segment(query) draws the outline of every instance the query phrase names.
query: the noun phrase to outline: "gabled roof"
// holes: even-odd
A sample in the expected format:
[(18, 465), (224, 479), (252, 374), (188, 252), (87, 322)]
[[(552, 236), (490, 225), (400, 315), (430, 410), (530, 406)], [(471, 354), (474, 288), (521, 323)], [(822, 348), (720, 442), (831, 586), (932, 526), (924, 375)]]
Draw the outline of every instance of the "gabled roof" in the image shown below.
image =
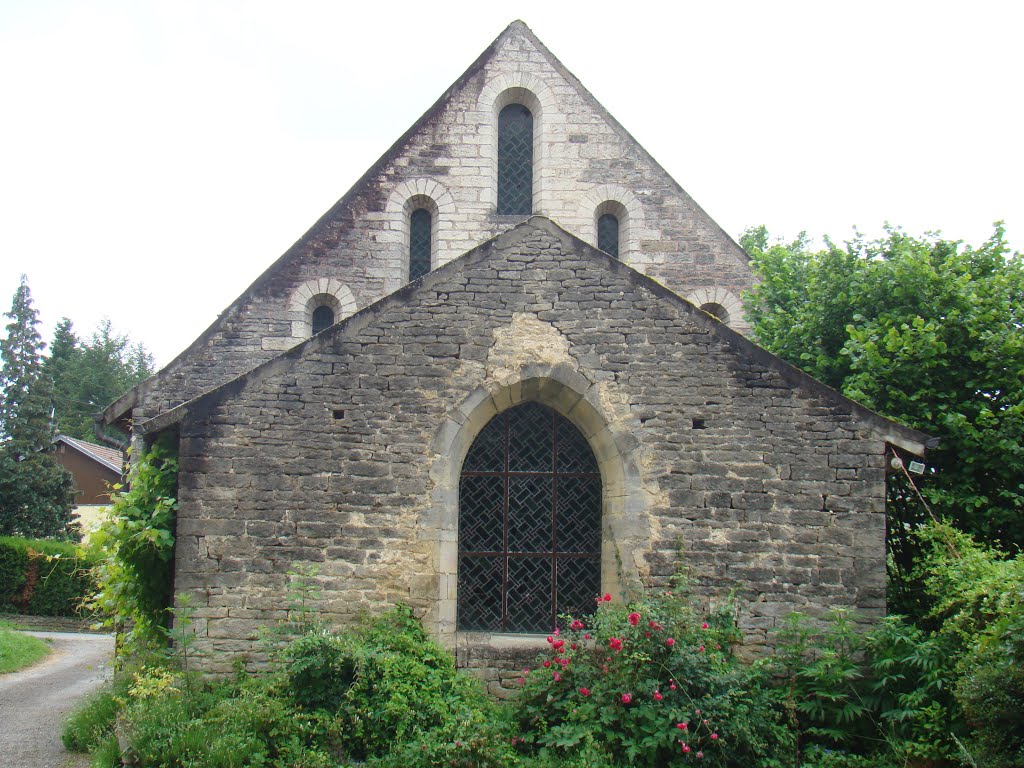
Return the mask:
[(290, 259), (300, 256), (310, 242), (325, 234), (327, 229), (341, 218), (348, 207), (400, 154), (415, 136), (429, 124), (494, 56), (504, 42), (515, 35), (524, 37), (545, 56), (548, 62), (577, 92), (580, 97), (625, 141), (632, 145), (675, 192), (682, 197), (701, 215), (705, 217), (708, 227), (714, 229), (722, 240), (733, 245), (739, 258), (749, 261), (748, 255), (686, 192), (682, 187), (600, 103), (537, 37), (523, 21), (515, 20), (505, 28), (467, 69), (407, 131), (374, 163), (336, 203), (322, 215), (297, 241), (246, 288), (218, 317), (210, 326), (159, 372), (123, 395), (101, 412), (104, 423), (126, 425), (128, 415), (139, 400), (139, 393), (145, 391), (147, 383), (160, 378), (162, 373), (171, 369), (192, 352), (205, 346), (218, 330), (223, 320), (242, 305), (247, 297), (260, 290)]
[(120, 450), (62, 435), (57, 435), (50, 444), (62, 443), (84, 455), (88, 458), (119, 474), (123, 472), (125, 460), (124, 454)]
[(694, 321), (745, 358), (754, 361), (777, 373), (788, 383), (808, 395), (853, 415), (883, 441), (914, 455), (923, 456), (927, 449), (937, 445), (937, 439), (891, 420), (853, 401), (746, 338), (659, 283), (604, 252), (593, 247), (544, 216), (534, 216), (354, 314), (319, 334), (246, 373), (187, 402), (135, 426), (144, 434), (156, 433), (180, 421), (189, 413), (200, 413), (242, 389), (249, 383), (284, 371), (308, 349), (327, 344), (351, 326), (360, 327), (397, 302), (402, 302), (459, 272), (468, 263), (487, 259), (498, 245), (504, 248), (541, 230), (562, 240), (574, 251), (584, 253), (595, 262), (623, 274), (636, 285), (690, 314)]

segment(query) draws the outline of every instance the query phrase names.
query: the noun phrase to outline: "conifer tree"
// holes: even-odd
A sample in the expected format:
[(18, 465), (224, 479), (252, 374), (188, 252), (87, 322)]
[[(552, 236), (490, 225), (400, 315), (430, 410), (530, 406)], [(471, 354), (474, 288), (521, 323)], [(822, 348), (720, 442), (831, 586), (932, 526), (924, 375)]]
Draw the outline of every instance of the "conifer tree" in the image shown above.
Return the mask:
[(71, 478), (56, 461), (49, 449), (53, 434), (50, 415), (53, 396), (52, 383), (44, 373), (41, 353), (44, 347), (36, 327), (38, 323), (37, 311), (33, 307), (27, 280), (24, 274), (14, 296), (11, 309), (5, 316), (11, 321), (7, 326), (7, 336), (0, 344), (0, 508), (0, 535), (17, 535), (33, 537), (66, 536), (71, 517), (73, 488)]
[(52, 379), (54, 386), (54, 426), (60, 434), (92, 442), (96, 441), (93, 416), (135, 385), (152, 374), (153, 359), (141, 343), (133, 344), (127, 335), (115, 333), (110, 319), (103, 319), (90, 338), (79, 338), (73, 331), (71, 321), (63, 317), (55, 330), (49, 356), (44, 363), (44, 370)]

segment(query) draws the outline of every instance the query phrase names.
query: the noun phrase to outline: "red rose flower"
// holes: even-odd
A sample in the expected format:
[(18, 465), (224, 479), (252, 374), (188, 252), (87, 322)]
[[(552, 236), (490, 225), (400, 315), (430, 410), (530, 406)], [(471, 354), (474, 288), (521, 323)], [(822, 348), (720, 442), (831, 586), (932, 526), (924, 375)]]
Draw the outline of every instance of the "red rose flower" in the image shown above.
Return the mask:
[(640, 614), (635, 612), (629, 613), (628, 619), (629, 623), (633, 626), (637, 626), (640, 620)]
[(621, 695), (621, 700), (623, 704), (628, 705), (632, 702), (632, 695), (629, 693), (625, 693)]
[(674, 638), (668, 637), (665, 642), (666, 646), (670, 647), (674, 646), (675, 642)]
[(579, 693), (583, 696), (585, 697), (589, 696), (591, 692), (588, 688), (584, 687), (580, 687), (579, 689)]

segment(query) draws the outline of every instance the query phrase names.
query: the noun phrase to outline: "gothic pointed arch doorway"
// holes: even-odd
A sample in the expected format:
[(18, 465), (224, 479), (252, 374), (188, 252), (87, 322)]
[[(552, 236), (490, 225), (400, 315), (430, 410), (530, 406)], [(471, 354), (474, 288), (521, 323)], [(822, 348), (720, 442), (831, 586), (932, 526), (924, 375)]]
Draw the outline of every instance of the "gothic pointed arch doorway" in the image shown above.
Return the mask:
[(592, 612), (601, 584), (601, 547), (602, 487), (598, 461), (584, 436), (570, 420), (539, 402), (525, 402), (497, 414), (479, 433), (466, 454), (459, 480), (459, 552), (457, 622), (459, 630), (524, 633), (551, 632), (559, 615)]

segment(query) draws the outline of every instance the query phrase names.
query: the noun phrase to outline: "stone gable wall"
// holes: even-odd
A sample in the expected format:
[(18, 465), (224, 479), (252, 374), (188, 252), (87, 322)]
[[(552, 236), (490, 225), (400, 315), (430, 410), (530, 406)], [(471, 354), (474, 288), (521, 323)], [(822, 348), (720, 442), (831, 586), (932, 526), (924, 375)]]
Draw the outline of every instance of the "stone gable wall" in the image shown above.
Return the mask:
[[(522, 400), (539, 400), (568, 416), (586, 435), (599, 460), (604, 484), (602, 587), (625, 597), (642, 585), (665, 583), (682, 552), (698, 596), (714, 602), (736, 588), (746, 643), (757, 649), (788, 612), (847, 606), (870, 618), (884, 612), (884, 445), (851, 415), (800, 390), (748, 355), (714, 321), (604, 256), (579, 245), (545, 221), (524, 230), (520, 228), (268, 365), (189, 406), (182, 423), (176, 589), (194, 593), (200, 651), (257, 654), (258, 629), (285, 616), (287, 572), (296, 561), (318, 563), (325, 618), (341, 623), (399, 601), (410, 604), (466, 666), (481, 667), (497, 692), (523, 654), (535, 653), (535, 639), (455, 632), (458, 470), (473, 438), (493, 414)], [(227, 671), (230, 659), (221, 654), (205, 662), (214, 671)]]
[(535, 210), (592, 244), (596, 243), (595, 216), (598, 206), (613, 201), (623, 220), (622, 261), (657, 279), (683, 297), (712, 291), (733, 309), (730, 324), (746, 331), (737, 300), (753, 280), (744, 254), (686, 194), (681, 192), (630, 137), (600, 116), (596, 102), (579, 90), (515, 24), (492, 54), (396, 154), (326, 217), (218, 320), (211, 335), (162, 372), (147, 388), (135, 414), (136, 422), (146, 419), (247, 371), (303, 340), (293, 310), (295, 292), (311, 281), (329, 278), (341, 284), (352, 301), (345, 313), (365, 307), (406, 284), (409, 201), (435, 209), (435, 267), (445, 263), (523, 220), (522, 216), (496, 215), (496, 106), (512, 99), (527, 103), (536, 114)]

